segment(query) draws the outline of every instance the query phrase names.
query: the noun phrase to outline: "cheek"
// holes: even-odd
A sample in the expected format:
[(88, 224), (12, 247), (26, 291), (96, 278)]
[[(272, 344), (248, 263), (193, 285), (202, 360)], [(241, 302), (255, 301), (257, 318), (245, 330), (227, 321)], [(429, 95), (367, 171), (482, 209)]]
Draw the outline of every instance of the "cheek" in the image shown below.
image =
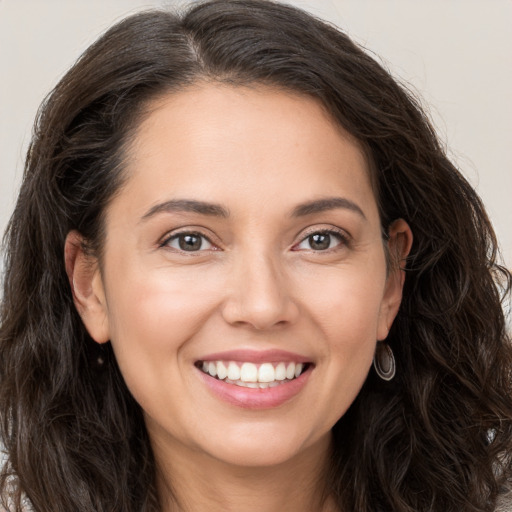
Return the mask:
[(376, 341), (378, 324), (385, 286), (385, 270), (378, 260), (374, 265), (348, 265), (340, 268), (322, 269), (299, 284), (303, 310), (309, 313), (314, 321), (324, 331), (325, 337), (335, 343), (332, 348), (342, 348), (353, 344), (355, 349), (359, 346), (360, 342), (368, 338)]
[(379, 275), (372, 275), (370, 271), (366, 279), (349, 279), (345, 282), (346, 288), (342, 289), (341, 298), (336, 312), (331, 310), (331, 315), (334, 319), (329, 326), (330, 330), (329, 337), (333, 340), (331, 358), (338, 362), (338, 366), (343, 367), (343, 381), (348, 382), (353, 382), (358, 391), (363, 383), (372, 360), (378, 335), (380, 312), (383, 294), (384, 282), (380, 282)]
[(320, 280), (318, 275), (317, 283), (322, 285), (322, 293), (309, 294), (304, 300), (309, 306), (309, 312), (324, 341), (322, 348), (322, 356), (319, 362), (319, 370), (323, 392), (329, 399), (323, 403), (323, 413), (318, 416), (325, 418), (325, 428), (330, 428), (346, 411), (358, 394), (368, 374), (372, 361), (376, 344), (381, 304), (385, 285), (385, 272), (373, 271), (368, 266), (363, 273), (347, 267), (331, 274), (330, 279)]
[(110, 275), (110, 286), (106, 289), (111, 338), (111, 342), (121, 371), (130, 390), (141, 404), (145, 401), (140, 395), (143, 389), (154, 390), (162, 388), (162, 382), (171, 385), (180, 377), (180, 362), (188, 362), (187, 353), (189, 346), (187, 342), (202, 328), (216, 306), (215, 302), (216, 296), (214, 292), (218, 287), (214, 279), (198, 279), (197, 274), (193, 277), (162, 269), (151, 272), (129, 272), (125, 267)]
[(116, 272), (110, 274), (112, 286), (107, 287), (107, 299), (110, 319), (113, 323), (111, 330), (113, 338), (126, 338), (135, 340), (152, 333), (151, 337), (144, 342), (157, 345), (161, 340), (167, 347), (172, 340), (182, 339), (181, 333), (186, 334), (195, 325), (200, 326), (200, 321), (214, 306), (215, 292), (219, 287), (213, 272), (205, 276), (198, 272), (176, 272), (164, 267), (145, 271), (141, 269), (131, 270), (125, 267)]

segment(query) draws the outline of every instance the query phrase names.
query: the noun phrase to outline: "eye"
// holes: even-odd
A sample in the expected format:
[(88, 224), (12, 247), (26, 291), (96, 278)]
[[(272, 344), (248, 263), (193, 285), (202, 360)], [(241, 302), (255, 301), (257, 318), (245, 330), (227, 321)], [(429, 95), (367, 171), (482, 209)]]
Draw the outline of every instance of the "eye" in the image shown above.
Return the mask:
[(165, 240), (162, 246), (170, 247), (177, 250), (189, 252), (195, 252), (203, 250), (208, 250), (213, 248), (213, 244), (202, 234), (194, 232), (183, 232), (173, 235)]
[(347, 244), (347, 240), (345, 236), (337, 231), (329, 230), (325, 231), (318, 231), (310, 234), (299, 243), (294, 249), (297, 250), (304, 250), (323, 251)]

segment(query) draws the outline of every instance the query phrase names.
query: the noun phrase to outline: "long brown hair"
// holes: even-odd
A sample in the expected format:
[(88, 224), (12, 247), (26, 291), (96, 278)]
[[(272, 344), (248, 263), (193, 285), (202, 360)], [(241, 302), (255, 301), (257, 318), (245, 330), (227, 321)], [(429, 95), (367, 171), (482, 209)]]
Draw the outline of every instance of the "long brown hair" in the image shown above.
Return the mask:
[(510, 274), (497, 263), (497, 241), (479, 197), (446, 156), (419, 104), (374, 60), (339, 30), (293, 7), (262, 0), (215, 0), (196, 4), (180, 15), (160, 10), (137, 14), (118, 23), (85, 52), (45, 101), (38, 114), (18, 201), (5, 236), (5, 273), (0, 332), (0, 432), (8, 457), (0, 477), (1, 494), (17, 512), (24, 492), (37, 511), (158, 511), (159, 506), (155, 488), (155, 466), (140, 408), (127, 390), (109, 344), (102, 348), (90, 338), (75, 310), (64, 266), (63, 249), (66, 234), (75, 228), (86, 238), (90, 252), (102, 253), (104, 209), (123, 183), (123, 154), (149, 100), (203, 79), (239, 85), (266, 84), (316, 97), (339, 124), (360, 141), (371, 165), (384, 233), (392, 220), (404, 217), (414, 232), (414, 244), (408, 261), (403, 303), (388, 339), (397, 359), (398, 374), (392, 382), (382, 382), (372, 371), (354, 403), (334, 428), (334, 450), (327, 488), (341, 509), (361, 512), (492, 511), (501, 486), (509, 476), (512, 441), (512, 355), (500, 300), (510, 292)]

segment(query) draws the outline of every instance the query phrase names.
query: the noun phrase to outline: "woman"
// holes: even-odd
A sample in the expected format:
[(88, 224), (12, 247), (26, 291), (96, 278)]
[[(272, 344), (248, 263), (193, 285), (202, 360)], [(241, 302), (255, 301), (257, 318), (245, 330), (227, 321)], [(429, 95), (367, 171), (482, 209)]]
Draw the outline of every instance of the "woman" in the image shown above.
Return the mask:
[(166, 12), (140, 13), (121, 22), (93, 44), (59, 84), (41, 109), (18, 202), (6, 235), (6, 269), (0, 343), (2, 432), (8, 458), (2, 474), (3, 505), (19, 511), (24, 500), (38, 511), (312, 510), (321, 511), (494, 511), (509, 477), (512, 433), (511, 354), (500, 299), (510, 291), (510, 275), (496, 263), (496, 239), (479, 198), (446, 157), (420, 108), (376, 62), (336, 29), (292, 7), (256, 0), (215, 0), (192, 7), (180, 17)]

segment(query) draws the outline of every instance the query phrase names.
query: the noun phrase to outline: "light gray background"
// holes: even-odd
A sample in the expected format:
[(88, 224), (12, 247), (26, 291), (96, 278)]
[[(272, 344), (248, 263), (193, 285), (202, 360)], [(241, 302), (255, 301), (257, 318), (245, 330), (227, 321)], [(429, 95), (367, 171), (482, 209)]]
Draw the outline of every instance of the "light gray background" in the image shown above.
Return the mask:
[[(295, 0), (291, 2), (337, 24), (357, 41), (374, 52), (395, 75), (418, 91), (452, 157), (483, 198), (500, 238), (505, 260), (512, 267), (512, 93), (512, 1), (508, 0), (343, 0)], [(85, 48), (113, 23), (128, 14), (144, 8), (167, 5), (181, 5), (184, 1), (98, 0), (0, 0), (0, 232), (4, 230), (15, 200), (22, 173), (24, 154), (30, 138), (31, 126), (40, 102)]]

